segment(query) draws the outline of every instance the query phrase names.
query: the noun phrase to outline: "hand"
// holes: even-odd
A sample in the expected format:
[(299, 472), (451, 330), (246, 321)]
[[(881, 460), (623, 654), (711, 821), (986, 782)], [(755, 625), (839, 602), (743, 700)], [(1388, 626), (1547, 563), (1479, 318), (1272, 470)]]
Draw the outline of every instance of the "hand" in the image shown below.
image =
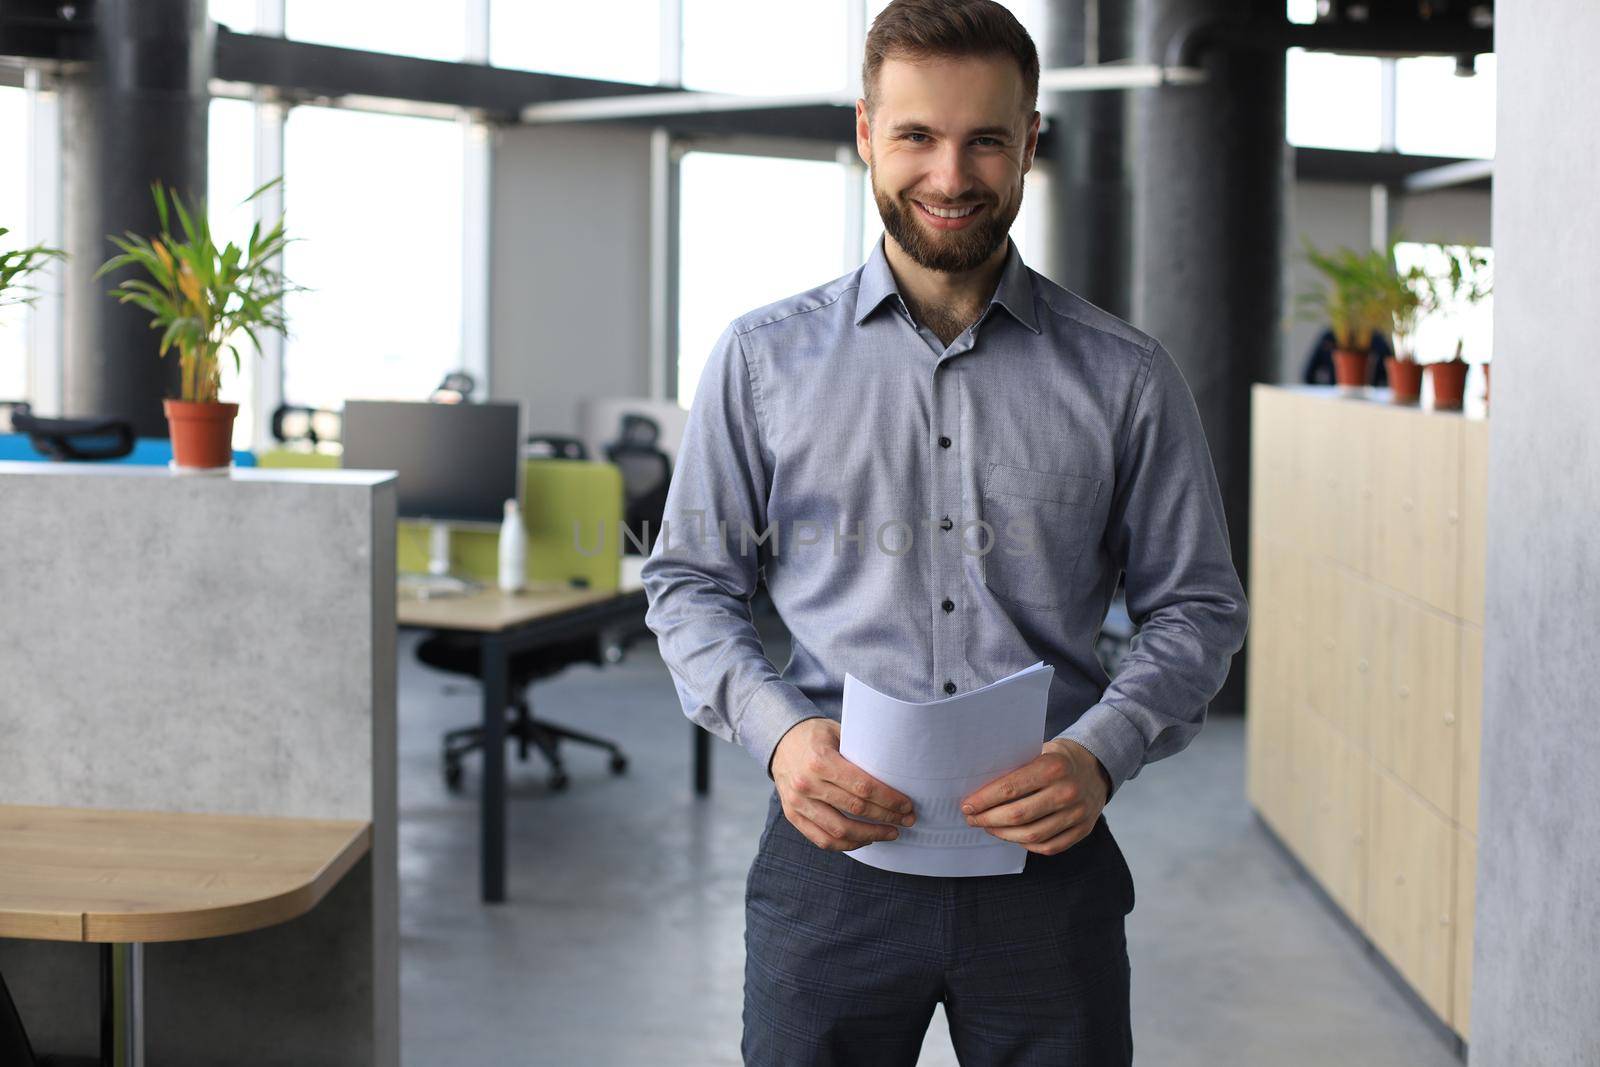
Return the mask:
[(1076, 844), (1093, 829), (1110, 793), (1110, 777), (1096, 757), (1079, 743), (1065, 739), (1054, 739), (1044, 744), (1042, 754), (1020, 768), (980, 788), (962, 801), (968, 825), (981, 827), (998, 838), (1023, 845), (1029, 852), (1052, 856)]
[(786, 818), (812, 843), (825, 850), (848, 851), (878, 840), (891, 840), (899, 835), (893, 824), (910, 825), (914, 822), (911, 799), (868, 775), (839, 754), (840, 723), (826, 717), (812, 717), (790, 728), (778, 743), (770, 766)]

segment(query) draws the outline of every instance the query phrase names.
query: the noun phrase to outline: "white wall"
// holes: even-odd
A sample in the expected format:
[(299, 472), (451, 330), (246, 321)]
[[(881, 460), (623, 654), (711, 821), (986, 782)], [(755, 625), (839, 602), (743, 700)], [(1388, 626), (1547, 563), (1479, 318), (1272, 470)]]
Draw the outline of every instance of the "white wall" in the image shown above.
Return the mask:
[(1600, 72), (1587, 45), (1600, 40), (1600, 6), (1589, 0), (1499, 4), (1495, 34), (1499, 68), (1497, 173), (1493, 208), (1496, 243), (1495, 369), (1490, 427), (1483, 729), (1470, 1062), (1476, 1067), (1516, 1064), (1597, 1064), (1600, 1060), (1600, 840), (1593, 817), (1600, 804), (1595, 745), (1600, 666), (1594, 623), (1600, 616), (1596, 515), (1600, 515), (1600, 437), (1593, 428), (1598, 369), (1590, 338), (1600, 332), (1600, 303), (1593, 294), (1600, 267), (1600, 214), (1596, 208), (1596, 176), (1600, 168)]
[(490, 390), (494, 399), (524, 401), (529, 432), (578, 433), (578, 401), (595, 396), (643, 396), (648, 392), (650, 132), (643, 129), (572, 126), (501, 129), (495, 135), (491, 181)]

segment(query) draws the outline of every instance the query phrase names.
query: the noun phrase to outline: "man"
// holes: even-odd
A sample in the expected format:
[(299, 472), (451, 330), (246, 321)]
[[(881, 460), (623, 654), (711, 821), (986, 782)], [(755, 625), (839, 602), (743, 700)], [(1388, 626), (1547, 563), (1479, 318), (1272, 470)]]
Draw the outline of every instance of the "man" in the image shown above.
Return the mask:
[[(699, 381), (666, 508), (666, 526), (643, 570), (652, 627), (689, 718), (746, 749), (768, 769), (776, 788), (747, 889), (744, 1054), (750, 1064), (914, 1064), (935, 1004), (942, 1002), (963, 1063), (1127, 1064), (1132, 1054), (1124, 917), (1135, 904), (1131, 874), (1101, 812), (1109, 798), (1145, 764), (1182, 750), (1196, 734), (1244, 636), (1248, 609), (1233, 565), (1217, 483), (1193, 399), (1171, 357), (1155, 340), (1025, 268), (1008, 236), (1036, 150), (1038, 57), (1024, 29), (992, 0), (895, 0), (869, 31), (856, 137), (887, 232), (865, 265), (843, 278), (740, 317), (722, 334)], [(965, 799), (969, 822), (1030, 852), (1020, 875), (942, 879), (881, 871), (841, 854), (915, 824), (908, 799), (844, 760), (837, 749), (845, 672), (894, 697), (922, 702), (977, 688), (1042, 658), (1055, 666), (1041, 756)], [(1122, 571), (1139, 636), (1113, 681), (1099, 668), (1094, 641)], [(793, 657), (780, 674), (766, 657), (747, 608), (760, 574), (793, 639)]]

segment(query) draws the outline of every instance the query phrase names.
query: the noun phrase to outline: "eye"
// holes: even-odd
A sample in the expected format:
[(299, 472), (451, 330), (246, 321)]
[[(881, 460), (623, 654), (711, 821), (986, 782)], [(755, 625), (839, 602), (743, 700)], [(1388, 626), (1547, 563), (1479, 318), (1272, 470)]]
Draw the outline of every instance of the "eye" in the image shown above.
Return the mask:
[(906, 139), (911, 141), (914, 143), (921, 143), (915, 139), (922, 138), (926, 139), (927, 135), (923, 133), (914, 131), (906, 134)]
[(981, 144), (985, 146), (997, 146), (1001, 143), (996, 138), (988, 136), (981, 136), (974, 139), (974, 143)]

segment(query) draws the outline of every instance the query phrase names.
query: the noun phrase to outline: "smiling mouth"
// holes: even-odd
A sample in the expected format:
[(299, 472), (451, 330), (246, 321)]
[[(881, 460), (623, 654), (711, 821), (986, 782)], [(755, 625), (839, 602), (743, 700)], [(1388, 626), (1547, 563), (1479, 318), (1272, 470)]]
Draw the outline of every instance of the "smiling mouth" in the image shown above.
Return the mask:
[(982, 205), (977, 203), (963, 206), (949, 207), (930, 205), (919, 200), (914, 200), (918, 207), (937, 218), (950, 219), (958, 219), (966, 217), (977, 211)]

